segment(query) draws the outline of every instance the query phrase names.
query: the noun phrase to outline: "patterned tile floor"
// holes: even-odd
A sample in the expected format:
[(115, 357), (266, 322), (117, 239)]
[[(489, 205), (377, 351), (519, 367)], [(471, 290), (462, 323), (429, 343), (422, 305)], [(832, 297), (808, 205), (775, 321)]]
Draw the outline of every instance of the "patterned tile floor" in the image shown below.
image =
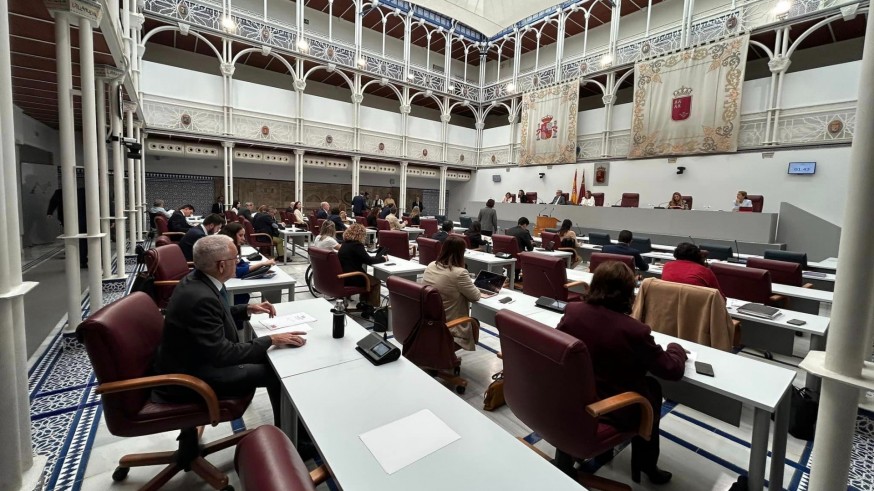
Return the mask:
[[(175, 432), (140, 438), (119, 438), (110, 434), (101, 418), (99, 399), (94, 394), (94, 380), (84, 348), (73, 339), (61, 336), (59, 326), (35, 358), (30, 370), (34, 450), (49, 457), (43, 489), (72, 490), (137, 489), (157, 471), (153, 468), (132, 469), (125, 483), (113, 483), (110, 477), (120, 455), (133, 452), (157, 451), (175, 448)], [(667, 401), (663, 409), (661, 466), (675, 473), (671, 484), (655, 487), (644, 481), (633, 489), (685, 490), (726, 490), (744, 471), (748, 461), (752, 414), (744, 409), (740, 426), (736, 427), (723, 423), (690, 408)], [(482, 395), (492, 376), (502, 366), (494, 353), (499, 347), (499, 340), (493, 327), (484, 324), (477, 352), (461, 352), (462, 374), (470, 382), (464, 400), (482, 412)], [(874, 400), (868, 399), (860, 410), (854, 444), (849, 490), (874, 490), (874, 427)], [(789, 436), (784, 487), (791, 491), (807, 491), (811, 444)], [(259, 391), (241, 422), (206, 429), (205, 441), (223, 437), (244, 426), (250, 428), (273, 421), (265, 391)], [(524, 437), (550, 455), (555, 449), (516, 419), (507, 406), (483, 413), (513, 435)], [(622, 449), (614, 460), (596, 471), (600, 475), (629, 483), (630, 450)], [(294, 262), (282, 267), (298, 279), (296, 299), (311, 298), (303, 280), (307, 262), (297, 257)], [(165, 489), (202, 490), (210, 489), (190, 473), (175, 477)], [(233, 470), (233, 448), (211, 456), (210, 461), (231, 475), (231, 485), (239, 484)], [(775, 355), (775, 360), (761, 360), (796, 367), (801, 358)], [(797, 338), (796, 355), (807, 350), (807, 338)], [(739, 356), (761, 357), (754, 351), (745, 350)], [(330, 481), (318, 489), (337, 489)], [(795, 384), (802, 385), (804, 373), (800, 373)], [(87, 298), (82, 309), (88, 312)], [(367, 328), (371, 323), (360, 321)]]

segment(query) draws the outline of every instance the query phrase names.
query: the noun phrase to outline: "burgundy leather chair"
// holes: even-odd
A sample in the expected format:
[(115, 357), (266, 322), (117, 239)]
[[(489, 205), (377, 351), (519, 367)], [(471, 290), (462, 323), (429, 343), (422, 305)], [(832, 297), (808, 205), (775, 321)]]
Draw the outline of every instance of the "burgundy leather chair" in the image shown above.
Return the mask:
[(244, 219), (243, 223), (247, 242), (251, 246), (257, 249), (262, 254), (273, 257), (273, 243), (271, 235), (264, 233), (256, 233), (250, 221)]
[(423, 235), (429, 238), (436, 234), (438, 230), (438, 223), (437, 219), (429, 218), (421, 218), (420, 221), (420, 227), (424, 230)]
[(499, 253), (504, 253), (509, 254), (512, 258), (517, 260), (515, 267), (516, 277), (517, 282), (516, 287), (518, 288), (522, 286), (518, 281), (518, 277), (522, 271), (520, 261), (519, 263), (518, 258), (520, 251), (518, 240), (512, 236), (501, 234), (494, 234), (492, 237), (492, 252), (496, 254)]
[(752, 205), (752, 212), (761, 213), (763, 209), (764, 198), (763, 195), (748, 195), (747, 198), (751, 201)]
[(225, 211), (224, 212), (224, 216), (226, 220), (228, 223), (236, 221), (237, 217), (237, 213), (232, 210), (227, 210)]
[(166, 217), (159, 214), (155, 218), (155, 225), (159, 235), (166, 236), (174, 242), (179, 242), (185, 234), (184, 232), (170, 232), (168, 228), (168, 223)]
[(365, 227), (366, 229), (367, 225), (367, 218), (364, 216), (355, 216), (354, 218), (357, 224), (359, 224)]
[(592, 193), (592, 196), (595, 200), (595, 206), (602, 207), (603, 207), (604, 203), (604, 193)]
[(459, 238), (463, 241), (465, 242), (465, 246), (468, 250), (472, 248), (470, 237), (465, 234), (451, 233), (448, 235), (453, 236)]
[[(342, 268), (337, 252), (331, 249), (322, 249), (314, 247), (309, 247), (308, 252), (312, 273), (312, 280), (315, 290), (327, 297), (334, 298), (346, 298), (356, 295), (367, 295), (370, 289), (370, 280), (368, 276), (360, 271), (345, 273)], [(366, 285), (362, 287), (346, 286), (343, 280), (356, 276), (363, 276)]]
[(378, 218), (377, 219), (377, 230), (381, 231), (386, 230), (386, 231), (391, 230), (390, 224), (389, 223), (386, 219)]
[(387, 254), (407, 260), (411, 258), (409, 242), (409, 236), (407, 232), (394, 230), (378, 230), (378, 239), (380, 247), (385, 247)]
[(442, 249), (442, 243), (436, 240), (420, 236), (416, 240), (418, 247), (419, 263), (426, 266), (437, 259)]
[(155, 247), (161, 247), (167, 245), (173, 244), (173, 243), (169, 237), (165, 235), (160, 235), (162, 236), (158, 236), (155, 240)]
[[(200, 379), (186, 374), (152, 375), (152, 364), (162, 338), (164, 320), (154, 302), (144, 293), (136, 292), (102, 308), (80, 324), (76, 331), (79, 340), (84, 344), (98, 381), (96, 393), (101, 395), (103, 411), (110, 434), (123, 437), (136, 437), (180, 430), (178, 450), (174, 452), (139, 453), (122, 456), (112, 477), (114, 481), (124, 481), (131, 467), (166, 465), (164, 469), (140, 489), (157, 490), (179, 472), (191, 470), (216, 489), (226, 489), (229, 477), (205, 460), (206, 456), (237, 444), (249, 432), (242, 432), (206, 445), (201, 445), (197, 426), (214, 425), (241, 417), (253, 398), (254, 390), (237, 399), (218, 399), (212, 388)], [(152, 388), (171, 385), (188, 388), (197, 396), (193, 403), (153, 403), (150, 398)]]
[(624, 263), (633, 271), (635, 271), (634, 259), (633, 256), (628, 256), (619, 254), (603, 253), (592, 253), (589, 262), (589, 272), (593, 273), (600, 264), (610, 261), (616, 261)]
[(690, 211), (693, 207), (693, 197), (690, 195), (681, 195), (681, 199), (686, 202), (687, 207)]
[(552, 242), (552, 250), (559, 251), (572, 252), (572, 264), (574, 268), (581, 260), (578, 256), (575, 248), (571, 247), (561, 247), (561, 240), (557, 233), (541, 231), (540, 237), (542, 242), (541, 243), (542, 247), (546, 248), (546, 244)]
[(578, 301), (582, 298), (579, 293), (569, 291), (569, 288), (580, 285), (586, 285), (583, 281), (567, 282), (566, 259), (532, 252), (523, 252), (518, 255), (519, 261), (525, 273), (522, 291), (527, 295), (538, 297), (544, 296), (564, 301)]
[(537, 192), (526, 192), (525, 195), (526, 195), (527, 203), (531, 204), (536, 203), (537, 203), (538, 196)]
[(391, 322), (391, 330), (397, 341), (402, 344), (412, 335), (417, 326), (415, 349), (404, 349), (403, 355), (416, 365), (432, 375), (442, 379), (454, 386), (457, 393), (464, 394), (468, 382), (459, 376), (461, 360), (454, 354), (457, 348), (449, 328), (464, 323), (472, 323), (475, 329), (479, 330), (479, 321), (470, 317), (463, 317), (447, 322), (441, 296), (437, 289), (429, 285), (418, 283), (395, 276), (390, 276), (386, 282), (389, 292), (389, 301), (392, 309)]
[[(596, 394), (595, 377), (590, 356), (584, 343), (570, 335), (508, 310), (501, 310), (496, 315), (496, 326), (500, 332), (504, 372), (504, 397), (513, 414), (556, 449), (554, 464), (561, 470), (591, 489), (631, 489), (616, 482), (593, 476), (577, 476), (573, 461), (592, 458), (638, 436), (648, 440), (651, 436), (653, 420), (652, 408), (646, 398), (634, 392), (627, 392), (602, 400)], [(639, 406), (641, 415), (640, 423), (636, 431), (623, 431), (603, 422), (600, 418), (616, 410), (633, 405)]]
[(639, 193), (623, 193), (620, 205), (622, 207), (639, 207)]
[[(746, 265), (747, 267), (767, 270), (771, 276), (772, 283), (776, 283), (805, 288), (813, 288), (813, 283), (804, 283), (802, 272), (802, 265), (798, 263), (759, 258), (755, 257), (748, 257)], [(772, 295), (770, 303), (781, 308), (789, 308), (791, 303), (791, 298), (780, 295)]]
[(320, 226), (318, 220), (315, 216), (309, 216), (307, 223), (307, 227), (313, 236), (313, 237), (317, 237), (320, 233)]
[(154, 278), (155, 294), (154, 300), (158, 307), (162, 309), (166, 308), (176, 286), (183, 278), (189, 274), (191, 264), (187, 262), (178, 244), (173, 243), (166, 246), (150, 249), (146, 252), (145, 259), (147, 269)]
[(316, 487), (329, 477), (324, 465), (309, 471), (298, 453), (282, 430), (270, 424), (266, 424), (250, 431), (248, 435), (238, 442), (234, 458), (234, 467), (238, 475), (243, 491), (315, 491)]
[(711, 263), (710, 268), (715, 275), (722, 291), (726, 297), (738, 299), (749, 302), (773, 305), (779, 305), (785, 301), (784, 296), (772, 294), (771, 277), (769, 270), (750, 267), (745, 267), (716, 263)]
[(566, 203), (568, 204), (572, 204), (570, 201), (570, 193), (562, 193), (562, 195), (564, 198)]

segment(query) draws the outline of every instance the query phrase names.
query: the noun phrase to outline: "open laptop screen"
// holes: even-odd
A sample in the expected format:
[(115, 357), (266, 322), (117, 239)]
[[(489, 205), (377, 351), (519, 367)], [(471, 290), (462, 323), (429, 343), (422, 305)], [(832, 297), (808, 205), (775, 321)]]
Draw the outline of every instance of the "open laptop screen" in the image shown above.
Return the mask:
[(474, 281), (474, 285), (479, 289), (486, 292), (499, 293), (505, 281), (506, 276), (484, 270), (480, 270)]

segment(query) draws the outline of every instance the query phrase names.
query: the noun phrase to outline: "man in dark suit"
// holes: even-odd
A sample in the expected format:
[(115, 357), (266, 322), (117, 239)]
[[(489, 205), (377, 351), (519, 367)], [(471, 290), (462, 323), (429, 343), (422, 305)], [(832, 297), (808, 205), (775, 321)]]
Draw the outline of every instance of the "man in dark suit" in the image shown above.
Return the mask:
[(285, 257), (284, 240), (279, 231), (285, 229), (285, 224), (277, 223), (274, 216), (276, 212), (275, 208), (271, 207), (262, 206), (256, 215), (253, 223), (253, 227), (256, 233), (262, 233), (270, 235), (274, 246), (276, 246), (277, 254), (276, 258), (282, 262), (285, 262)]
[(251, 202), (246, 202), (245, 205), (240, 208), (238, 214), (246, 219), (250, 222), (254, 221), (253, 220), (253, 216), (254, 204)]
[(339, 232), (340, 231), (346, 231), (347, 225), (343, 221), (340, 216), (340, 211), (338, 207), (331, 208), (331, 211), (328, 220), (332, 221), (335, 225), (335, 230)]
[(442, 224), (440, 230), (432, 235), (431, 239), (436, 240), (442, 243), (446, 240), (451, 233), (454, 227), (453, 221), (449, 220), (445, 220)]
[(550, 204), (557, 205), (566, 205), (567, 201), (563, 195), (563, 193), (561, 189), (560, 189), (556, 191), (556, 195), (550, 203)]
[[(249, 342), (240, 342), (234, 319), (246, 319), (253, 313), (268, 313), (271, 317), (275, 315), (275, 309), (269, 302), (230, 306), (224, 282), (235, 276), (237, 251), (232, 239), (224, 235), (212, 235), (197, 242), (194, 248), (195, 270), (177, 285), (167, 307), (162, 341), (155, 360), (155, 369), (158, 374), (181, 373), (193, 375), (203, 380), (214, 389), (219, 398), (242, 396), (257, 387), (266, 387), (273, 408), (275, 424), (279, 425), (280, 382), (275, 372), (267, 362), (267, 349), (273, 345), (301, 346), (305, 344), (304, 331), (263, 336)], [(153, 397), (158, 400), (181, 401), (190, 400), (191, 392), (176, 386), (154, 391)]]
[(641, 271), (648, 271), (648, 265), (644, 260), (638, 250), (631, 247), (630, 243), (633, 237), (632, 232), (623, 229), (619, 234), (618, 239), (618, 243), (609, 245), (602, 246), (602, 252), (607, 253), (633, 256), (636, 268)]
[(193, 249), (196, 242), (202, 238), (217, 233), (225, 223), (225, 219), (220, 214), (211, 214), (204, 219), (201, 225), (192, 227), (188, 230), (179, 243), (179, 245), (187, 261), (193, 261)]
[(520, 217), (517, 222), (517, 226), (505, 230), (505, 234), (515, 237), (519, 245), (520, 251), (533, 251), (534, 247), (533, 238), (528, 230), (529, 220), (525, 217)]
[(181, 232), (186, 233), (191, 228), (186, 219), (187, 217), (191, 216), (194, 211), (194, 207), (190, 204), (185, 204), (173, 213), (168, 221), (168, 231), (173, 232)]
[(316, 219), (328, 219), (330, 210), (330, 205), (326, 202), (320, 202), (320, 207), (316, 214)]
[(226, 208), (223, 197), (221, 195), (217, 197), (216, 203), (212, 204), (211, 213), (216, 214), (220, 214), (224, 212)]
[(352, 203), (352, 211), (354, 216), (363, 216), (365, 212), (368, 194), (366, 191), (363, 195), (359, 194), (353, 198)]

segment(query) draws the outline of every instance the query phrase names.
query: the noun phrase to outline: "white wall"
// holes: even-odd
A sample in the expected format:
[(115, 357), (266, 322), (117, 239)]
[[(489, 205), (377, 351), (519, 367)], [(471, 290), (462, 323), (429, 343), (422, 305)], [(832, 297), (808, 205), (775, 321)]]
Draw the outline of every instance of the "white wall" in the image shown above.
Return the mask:
[[(59, 135), (57, 130), (51, 128), (27, 115), (18, 107), (14, 105), (14, 126), (15, 144), (28, 145), (52, 153), (55, 165), (60, 165), (60, 158)], [(77, 139), (77, 147), (80, 147), (81, 139)]]
[[(216, 105), (222, 105), (223, 82), (220, 76), (147, 61), (143, 61), (141, 73), (141, 91), (146, 94), (154, 94), (197, 103)], [(216, 71), (218, 71), (218, 61), (216, 61)]]
[[(558, 188), (570, 193), (575, 171), (585, 172), (587, 188), (594, 192), (605, 192), (605, 207), (621, 199), (622, 192), (636, 192), (640, 194), (640, 207), (652, 206), (668, 201), (674, 190), (693, 197), (693, 209), (729, 209), (738, 189), (764, 196), (764, 212), (779, 212), (780, 202), (788, 202), (839, 226), (842, 222), (848, 180), (847, 175), (850, 153), (850, 147), (778, 151), (772, 159), (763, 159), (760, 153), (687, 157), (681, 157), (676, 164), (668, 164), (666, 159), (659, 159), (609, 162), (609, 186), (593, 186), (595, 163), (573, 165), (535, 166), (504, 169), (480, 169), (469, 183), (453, 183), (453, 192), (463, 201), (484, 201), (489, 198), (500, 199), (505, 192), (535, 191), (543, 198), (549, 199)], [(817, 161), (817, 170), (814, 176), (792, 176), (787, 174), (788, 163), (796, 161)], [(677, 166), (687, 167), (683, 175), (676, 175)], [(492, 182), (493, 174), (500, 174), (502, 181), (498, 183)], [(540, 172), (546, 175), (542, 178), (537, 177)]]

